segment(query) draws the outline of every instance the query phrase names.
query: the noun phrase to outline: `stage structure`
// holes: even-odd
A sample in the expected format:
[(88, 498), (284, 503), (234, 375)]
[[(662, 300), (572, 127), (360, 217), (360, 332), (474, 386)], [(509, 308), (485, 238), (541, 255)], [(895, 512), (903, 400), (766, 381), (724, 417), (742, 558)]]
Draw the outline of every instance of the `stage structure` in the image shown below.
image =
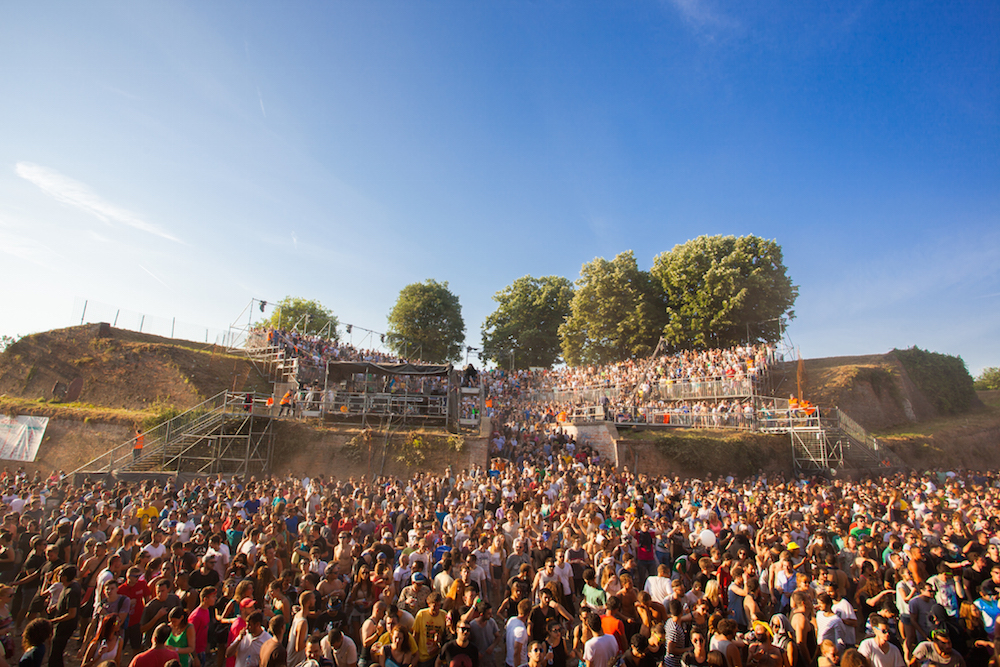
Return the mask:
[[(470, 379), (450, 365), (411, 363), (331, 362), (327, 364), (325, 386), (319, 388), (318, 383), (300, 389), (302, 416), (318, 416), (331, 423), (356, 423), (378, 427), (388, 419), (398, 425), (421, 426), (443, 426), (456, 433), (459, 427), (477, 427), (482, 409), (482, 390), (478, 387), (469, 387)], [(469, 409), (470, 400), (477, 404), (474, 410)]]

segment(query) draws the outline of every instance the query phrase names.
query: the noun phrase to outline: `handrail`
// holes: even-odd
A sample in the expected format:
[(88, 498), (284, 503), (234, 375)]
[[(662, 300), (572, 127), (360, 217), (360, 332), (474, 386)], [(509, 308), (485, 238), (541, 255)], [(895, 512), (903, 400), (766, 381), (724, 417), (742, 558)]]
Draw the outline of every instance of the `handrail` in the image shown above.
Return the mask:
[[(128, 460), (143, 461), (160, 452), (169, 440), (172, 431), (189, 427), (196, 418), (219, 407), (220, 398), (224, 406), (227, 392), (223, 391), (174, 417), (152, 427), (145, 432), (142, 453), (137, 456), (132, 454), (138, 436), (116, 446), (75, 469), (71, 474), (87, 471), (93, 471), (93, 467), (98, 466), (96, 471), (113, 470), (117, 461)], [(100, 463), (107, 459), (107, 464)]]

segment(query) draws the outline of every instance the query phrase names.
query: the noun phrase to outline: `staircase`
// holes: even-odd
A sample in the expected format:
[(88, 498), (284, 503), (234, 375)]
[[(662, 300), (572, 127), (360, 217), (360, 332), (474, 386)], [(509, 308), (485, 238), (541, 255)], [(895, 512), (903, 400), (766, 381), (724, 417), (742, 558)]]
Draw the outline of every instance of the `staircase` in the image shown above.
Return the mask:
[(905, 467), (904, 463), (891, 450), (880, 443), (862, 427), (837, 408), (822, 411), (811, 417), (801, 417), (790, 420), (789, 432), (793, 449), (793, 458), (797, 471), (826, 471), (842, 469), (885, 470)]
[(271, 439), (271, 411), (266, 406), (266, 396), (241, 393), (222, 392), (173, 418), (146, 430), (144, 436), (144, 445), (139, 455), (134, 452), (135, 437), (81, 466), (72, 472), (86, 474), (164, 472), (241, 472), (241, 468), (268, 466), (270, 461)]
[(296, 383), (299, 367), (298, 358), (286, 356), (285, 347), (271, 346), (269, 347), (255, 347), (239, 348), (233, 351), (245, 353), (254, 365), (261, 369), (262, 375), (266, 376), (272, 383)]

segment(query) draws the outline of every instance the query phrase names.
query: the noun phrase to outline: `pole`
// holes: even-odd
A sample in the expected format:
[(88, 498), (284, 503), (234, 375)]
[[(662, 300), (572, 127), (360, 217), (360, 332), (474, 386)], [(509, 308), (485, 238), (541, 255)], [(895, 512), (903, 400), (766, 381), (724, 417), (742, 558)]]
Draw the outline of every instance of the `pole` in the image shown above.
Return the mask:
[(83, 307), (83, 311), (81, 315), (81, 319), (80, 324), (83, 325), (88, 302), (85, 298), (84, 306)]
[(173, 317), (172, 322), (171, 334), (171, 338), (174, 338), (176, 319), (176, 317)]
[(115, 316), (113, 325), (111, 326), (116, 327), (118, 318), (120, 313), (120, 309), (118, 309)]
[(140, 324), (139, 331), (141, 334), (144, 324), (144, 315), (142, 315), (141, 318)]

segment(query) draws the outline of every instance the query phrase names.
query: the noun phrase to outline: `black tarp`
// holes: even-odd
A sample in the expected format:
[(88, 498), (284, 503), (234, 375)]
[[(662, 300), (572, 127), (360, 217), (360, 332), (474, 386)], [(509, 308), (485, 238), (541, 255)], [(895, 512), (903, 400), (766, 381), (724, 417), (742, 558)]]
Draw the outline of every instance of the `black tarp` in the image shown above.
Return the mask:
[(381, 364), (365, 362), (328, 362), (328, 375), (331, 380), (338, 381), (348, 379), (351, 375), (358, 374), (398, 375), (417, 376), (429, 376), (448, 377), (453, 368), (451, 364), (444, 365), (426, 364)]

